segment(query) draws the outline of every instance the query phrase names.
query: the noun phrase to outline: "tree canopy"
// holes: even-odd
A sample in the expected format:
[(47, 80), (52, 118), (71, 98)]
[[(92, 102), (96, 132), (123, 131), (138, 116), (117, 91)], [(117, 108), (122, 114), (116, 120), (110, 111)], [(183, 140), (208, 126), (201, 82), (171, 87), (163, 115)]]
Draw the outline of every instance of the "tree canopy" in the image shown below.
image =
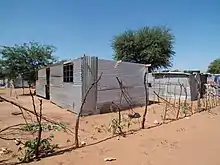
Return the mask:
[(207, 72), (209, 73), (216, 74), (220, 74), (220, 58), (217, 59), (210, 63), (210, 66), (209, 64)]
[(113, 38), (112, 47), (115, 53), (113, 57), (116, 60), (121, 60), (126, 62), (130, 62), (146, 64), (151, 64), (151, 69), (167, 68), (172, 66), (172, 57), (173, 57), (175, 53), (173, 50), (174, 37), (171, 32), (171, 30), (165, 27), (146, 27), (136, 30), (128, 30), (121, 34)]
[(2, 62), (0, 60), (0, 79), (5, 78), (6, 77), (4, 67), (2, 66)]
[(37, 77), (37, 72), (39, 68), (47, 65), (52, 63), (56, 61), (56, 58), (51, 54), (55, 51), (55, 47), (54, 47), (50, 45), (44, 45), (37, 42), (28, 42), (30, 43), (25, 43), (21, 45), (7, 46), (3, 46), (0, 51), (1, 56), (0, 61), (1, 66), (5, 72), (8, 78), (13, 80), (14, 79), (20, 76), (25, 80), (26, 80), (30, 83), (32, 83), (36, 81)]

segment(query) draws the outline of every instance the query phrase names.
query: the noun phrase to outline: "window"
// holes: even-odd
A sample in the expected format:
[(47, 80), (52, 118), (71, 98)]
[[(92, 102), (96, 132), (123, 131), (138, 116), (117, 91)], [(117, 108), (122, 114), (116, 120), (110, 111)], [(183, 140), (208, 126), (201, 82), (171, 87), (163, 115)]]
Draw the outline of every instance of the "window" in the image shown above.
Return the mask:
[(70, 82), (73, 82), (73, 63), (66, 63), (68, 64), (64, 64), (63, 67), (63, 82), (68, 82), (66, 83)]

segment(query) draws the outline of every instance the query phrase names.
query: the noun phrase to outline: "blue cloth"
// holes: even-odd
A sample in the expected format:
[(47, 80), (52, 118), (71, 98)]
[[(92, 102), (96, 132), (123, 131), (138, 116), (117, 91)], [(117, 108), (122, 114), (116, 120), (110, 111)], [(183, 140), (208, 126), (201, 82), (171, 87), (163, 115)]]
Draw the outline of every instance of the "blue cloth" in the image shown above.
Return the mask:
[(219, 75), (214, 77), (214, 81), (217, 85), (217, 89), (218, 87), (217, 91), (217, 95), (220, 96), (220, 76)]

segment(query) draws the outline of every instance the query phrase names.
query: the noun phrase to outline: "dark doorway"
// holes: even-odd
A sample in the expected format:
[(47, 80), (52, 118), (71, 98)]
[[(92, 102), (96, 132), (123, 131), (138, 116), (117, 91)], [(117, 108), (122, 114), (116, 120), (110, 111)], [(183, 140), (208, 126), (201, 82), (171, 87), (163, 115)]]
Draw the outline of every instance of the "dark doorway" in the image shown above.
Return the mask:
[(47, 68), (46, 71), (46, 91), (45, 89), (46, 93), (46, 99), (50, 99), (50, 68)]

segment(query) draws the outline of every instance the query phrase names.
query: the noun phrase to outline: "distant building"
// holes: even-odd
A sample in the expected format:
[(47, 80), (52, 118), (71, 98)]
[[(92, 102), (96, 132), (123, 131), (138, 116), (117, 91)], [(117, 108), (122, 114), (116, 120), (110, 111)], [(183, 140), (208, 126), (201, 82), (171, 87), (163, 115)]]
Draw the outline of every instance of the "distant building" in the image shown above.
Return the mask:
[[(157, 92), (161, 97), (168, 98), (173, 98), (178, 96), (181, 94), (182, 99), (185, 99), (187, 95), (187, 100), (189, 100), (194, 101), (198, 99), (197, 85), (198, 85), (197, 81), (201, 82), (201, 87), (200, 96), (204, 96), (203, 95), (205, 91), (205, 86), (203, 85), (207, 83), (207, 76), (203, 74), (195, 73), (194, 74), (181, 72), (154, 72), (156, 73), (152, 73), (152, 77), (150, 80), (151, 85), (152, 83), (152, 87), (148, 90), (152, 93), (149, 95), (153, 95), (153, 91)], [(185, 92), (183, 88), (187, 89), (185, 90)], [(181, 90), (182, 87), (182, 92)]]

